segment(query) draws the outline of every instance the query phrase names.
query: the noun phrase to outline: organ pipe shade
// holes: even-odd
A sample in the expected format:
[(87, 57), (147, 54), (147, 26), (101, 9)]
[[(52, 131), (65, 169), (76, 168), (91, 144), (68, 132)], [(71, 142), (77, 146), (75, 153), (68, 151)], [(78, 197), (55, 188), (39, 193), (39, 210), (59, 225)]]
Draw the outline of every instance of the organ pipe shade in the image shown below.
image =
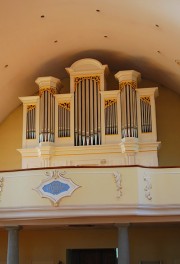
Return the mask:
[(39, 141), (42, 142), (54, 142), (55, 138), (55, 99), (53, 89), (42, 89), (44, 90), (40, 90), (40, 130)]
[(70, 104), (69, 102), (65, 102), (63, 103), (59, 103), (58, 108), (58, 137), (70, 137)]
[(35, 105), (28, 105), (27, 108), (26, 126), (26, 139), (35, 139), (36, 137), (36, 109)]
[(105, 100), (105, 134), (108, 135), (118, 134), (118, 126), (117, 109), (117, 100), (115, 99), (109, 99)]
[(75, 146), (92, 145), (101, 145), (101, 111), (99, 87), (100, 87), (100, 76), (89, 76), (87, 77), (76, 77), (74, 82), (75, 86), (74, 99), (74, 120)]
[(138, 137), (138, 131), (137, 126), (138, 128), (137, 121), (137, 109), (136, 88), (136, 83), (132, 81), (133, 82), (122, 82), (120, 85), (120, 94), (121, 114), (121, 128), (122, 138), (127, 137)]
[(148, 133), (152, 132), (152, 123), (151, 110), (151, 106), (150, 97), (145, 96), (147, 97), (141, 97), (140, 100), (141, 117), (141, 132), (144, 133)]

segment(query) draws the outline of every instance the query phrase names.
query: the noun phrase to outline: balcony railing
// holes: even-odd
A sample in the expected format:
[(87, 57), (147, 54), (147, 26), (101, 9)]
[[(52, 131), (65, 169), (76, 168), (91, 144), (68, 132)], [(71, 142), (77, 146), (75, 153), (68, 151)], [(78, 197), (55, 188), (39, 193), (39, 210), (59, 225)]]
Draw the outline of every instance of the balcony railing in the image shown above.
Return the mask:
[(169, 167), (163, 168), (157, 167), (151, 168), (136, 166), (128, 166), (124, 167), (118, 166), (103, 166), (101, 167), (61, 167), (32, 169), (13, 171), (4, 171), (0, 172), (0, 222), (3, 226), (3, 221), (9, 220), (11, 224), (15, 221), (39, 221), (38, 218), (45, 221), (48, 219), (72, 219), (77, 218), (86, 219), (86, 221), (109, 222), (117, 223), (120, 221), (130, 222), (155, 221), (177, 221), (180, 214), (180, 194), (179, 190), (180, 182), (180, 167)]

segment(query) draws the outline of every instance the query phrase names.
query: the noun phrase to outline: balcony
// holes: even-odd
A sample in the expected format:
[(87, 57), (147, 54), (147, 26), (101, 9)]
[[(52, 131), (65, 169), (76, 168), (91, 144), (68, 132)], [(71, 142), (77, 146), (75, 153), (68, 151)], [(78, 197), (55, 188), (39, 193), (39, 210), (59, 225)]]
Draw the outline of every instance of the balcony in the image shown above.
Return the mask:
[(0, 172), (0, 226), (5, 224), (12, 225), (16, 224), (20, 225), (65, 224), (91, 224), (95, 223), (100, 224), (136, 223), (149, 222), (176, 222), (180, 221), (180, 194), (179, 190), (180, 182), (180, 168), (163, 168), (157, 167), (149, 168), (134, 165), (136, 166), (131, 166), (77, 167), (62, 167), (48, 168), (30, 169), (15, 171), (6, 171)]

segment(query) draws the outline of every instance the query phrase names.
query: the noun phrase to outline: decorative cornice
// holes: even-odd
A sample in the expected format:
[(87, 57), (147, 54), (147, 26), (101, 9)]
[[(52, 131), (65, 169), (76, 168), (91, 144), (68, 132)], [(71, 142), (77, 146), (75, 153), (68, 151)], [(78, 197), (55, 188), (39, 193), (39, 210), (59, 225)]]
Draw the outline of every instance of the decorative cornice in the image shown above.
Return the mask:
[(90, 74), (95, 72), (97, 75), (97, 73), (101, 73), (101, 74), (105, 72), (105, 73), (107, 72), (108, 73), (109, 72), (108, 67), (107, 65), (103, 65), (97, 60), (90, 58), (84, 58), (86, 59), (81, 59), (73, 63), (70, 68), (65, 68), (68, 73), (72, 76), (81, 74), (85, 74), (89, 73)]
[(180, 222), (180, 205), (143, 205), (124, 204), (120, 205), (91, 205), (73, 206), (49, 207), (51, 206), (29, 208), (25, 207), (17, 208), (0, 208), (0, 226), (18, 224), (26, 224), (30, 225), (45, 224), (58, 224), (72, 222), (70, 223), (77, 222), (79, 223), (77, 224), (90, 222), (101, 223), (114, 223), (112, 224), (120, 223), (125, 221), (133, 223), (148, 222), (148, 223), (159, 222)]
[(149, 151), (157, 151), (158, 147), (160, 146), (160, 142), (142, 142), (144, 143), (139, 142), (133, 138), (134, 141), (127, 141), (131, 138), (126, 138), (126, 141), (122, 140), (120, 144), (115, 144), (87, 146), (77, 146), (55, 147), (52, 142), (52, 146), (48, 146), (44, 145), (41, 142), (41, 147), (39, 147), (28, 149), (26, 148), (22, 149), (18, 149), (18, 150), (21, 154), (23, 157), (30, 156), (35, 156), (37, 157), (42, 154), (47, 152), (51, 153), (55, 153), (55, 154), (60, 156), (69, 155), (84, 155), (84, 151), (88, 154), (100, 154), (105, 152), (110, 154), (113, 153), (118, 153), (118, 154), (131, 151), (131, 152), (135, 152), (140, 151), (138, 152)]

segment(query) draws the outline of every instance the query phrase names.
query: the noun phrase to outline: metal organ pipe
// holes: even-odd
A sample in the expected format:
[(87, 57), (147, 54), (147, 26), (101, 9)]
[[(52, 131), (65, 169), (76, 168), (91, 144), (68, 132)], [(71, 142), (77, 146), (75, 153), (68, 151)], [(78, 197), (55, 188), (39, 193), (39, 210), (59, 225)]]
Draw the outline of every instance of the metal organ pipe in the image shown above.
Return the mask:
[(85, 84), (86, 80), (84, 78), (81, 83), (82, 95), (82, 145), (85, 145), (85, 110), (86, 112), (85, 105)]
[(90, 145), (91, 145), (95, 144), (92, 142), (94, 142), (94, 138), (93, 123), (93, 113), (94, 109), (93, 105), (94, 107), (93, 100), (93, 87), (92, 89), (93, 85), (93, 81), (94, 80), (90, 79), (90, 88), (89, 86), (90, 92)]
[(54, 142), (55, 124), (55, 98), (51, 89), (43, 89), (41, 90), (40, 91), (40, 136), (39, 138), (40, 142)]
[(59, 103), (58, 108), (58, 137), (69, 137), (70, 135), (70, 102), (61, 102), (63, 103)]
[(120, 90), (121, 112), (121, 119), (122, 125), (121, 123), (122, 131), (122, 137), (136, 137), (138, 136), (137, 129), (137, 111), (136, 96), (136, 92), (135, 87), (136, 89), (135, 83), (131, 82), (122, 82), (120, 85)]
[(90, 112), (89, 109), (90, 111), (89, 106), (89, 100), (90, 102), (89, 98), (90, 100), (89, 95), (89, 81), (91, 80), (87, 79), (85, 80), (86, 86), (86, 99), (85, 97), (86, 103), (86, 142), (88, 146), (89, 144), (89, 140), (90, 142), (89, 135), (89, 131), (90, 133), (89, 128), (89, 121), (90, 123), (89, 116)]
[[(100, 146), (101, 142), (101, 102), (100, 93), (98, 92), (98, 143)], [(97, 92), (98, 90), (99, 92), (99, 87), (97, 87)]]
[(78, 126), (79, 130), (78, 128), (78, 140), (79, 138), (78, 143), (78, 145), (82, 145), (82, 129), (81, 125), (82, 115), (81, 117), (82, 111), (81, 112), (82, 108), (82, 105), (81, 107), (82, 103), (82, 99), (81, 101), (82, 97), (81, 99), (82, 91), (82, 84), (80, 81), (80, 85), (77, 87), (78, 97), (78, 124), (79, 122)]
[(106, 99), (105, 102), (105, 134), (108, 135), (118, 134), (118, 126), (117, 109), (117, 100), (115, 99)]
[(152, 123), (151, 112), (151, 108), (150, 97), (141, 97), (140, 100), (141, 119), (141, 132), (143, 133), (147, 133), (152, 132)]
[(76, 83), (74, 97), (75, 102), (74, 106), (75, 104), (74, 118), (75, 136), (75, 145), (78, 145), (78, 126), (77, 128), (78, 122), (78, 108), (77, 110), (78, 105), (78, 101), (77, 98), (78, 100), (77, 89), (77, 85)]
[(100, 96), (99, 89), (98, 84), (99, 86), (100, 77), (96, 76), (91, 76), (87, 77), (79, 77), (75, 78), (75, 101), (74, 99), (75, 104), (74, 109), (75, 107), (75, 146), (88, 145), (96, 145), (101, 143), (101, 130), (100, 107)]
[(96, 83), (93, 81), (94, 98), (94, 108), (93, 106), (94, 114), (94, 135), (95, 145), (97, 145), (97, 96), (96, 87)]
[(26, 126), (26, 139), (35, 139), (36, 137), (36, 128), (35, 124), (36, 120), (35, 116), (36, 112), (36, 108), (35, 105), (31, 105), (27, 106), (27, 111)]

